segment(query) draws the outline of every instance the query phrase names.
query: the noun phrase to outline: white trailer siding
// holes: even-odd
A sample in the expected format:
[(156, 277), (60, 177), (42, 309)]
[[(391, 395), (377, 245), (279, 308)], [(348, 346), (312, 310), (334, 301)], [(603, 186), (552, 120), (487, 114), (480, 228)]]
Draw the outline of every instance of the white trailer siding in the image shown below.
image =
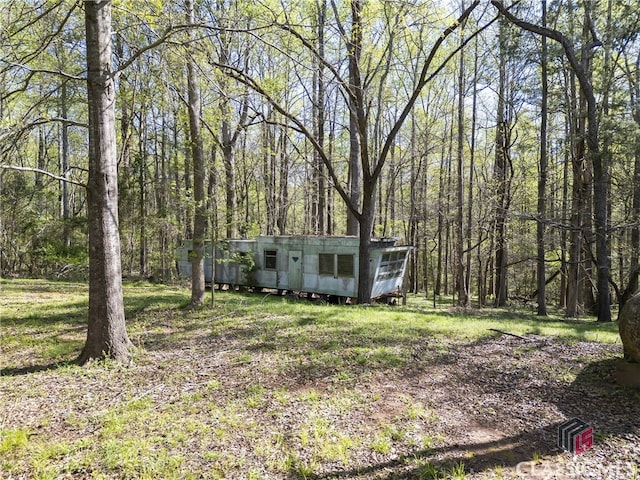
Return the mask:
[[(343, 297), (357, 297), (359, 265), (359, 239), (354, 237), (287, 236), (261, 236), (254, 240), (224, 240), (216, 250), (216, 273), (214, 283), (221, 284), (238, 285), (332, 295)], [(373, 240), (370, 258), (371, 272), (372, 298), (401, 292), (410, 246), (395, 246), (395, 239)], [(178, 251), (178, 263), (180, 274), (189, 278), (192, 270), (187, 255), (191, 244), (188, 240)], [(205, 280), (211, 282), (211, 258), (209, 253), (205, 260)], [(207, 252), (211, 250), (209, 244)]]
[[(357, 295), (357, 267), (351, 275), (338, 275), (337, 271), (330, 274), (319, 274), (319, 254), (344, 255), (352, 256), (354, 265), (357, 265), (357, 257), (358, 239), (354, 237), (265, 236), (256, 240), (255, 260), (257, 268), (256, 273), (256, 282), (258, 286), (283, 290), (289, 290), (327, 294), (351, 297)], [(275, 255), (276, 268), (267, 264), (267, 260)]]

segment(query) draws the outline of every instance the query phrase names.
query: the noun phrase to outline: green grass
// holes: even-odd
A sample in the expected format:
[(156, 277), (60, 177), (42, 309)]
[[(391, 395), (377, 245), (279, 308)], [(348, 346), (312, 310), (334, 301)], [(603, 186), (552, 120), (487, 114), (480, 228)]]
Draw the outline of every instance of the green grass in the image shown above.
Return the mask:
[[(217, 292), (215, 309), (185, 310), (190, 294), (185, 288), (141, 284), (125, 284), (125, 299), (129, 334), (135, 346), (130, 367), (108, 362), (79, 367), (72, 364), (86, 337), (87, 285), (33, 280), (1, 280), (0, 312), (2, 339), (0, 388), (8, 408), (0, 413), (0, 478), (18, 477), (33, 478), (83, 477), (92, 478), (190, 478), (183, 472), (193, 472), (193, 478), (310, 478), (328, 472), (352, 471), (355, 478), (388, 478), (390, 468), (413, 469), (417, 478), (466, 478), (464, 464), (433, 465), (429, 453), (448, 442), (437, 406), (429, 402), (427, 389), (404, 390), (415, 370), (445, 368), (451, 351), (502, 336), (491, 328), (525, 336), (545, 336), (567, 345), (583, 341), (618, 344), (617, 324), (600, 324), (588, 319), (567, 321), (558, 316), (541, 319), (527, 312), (487, 309), (466, 312), (433, 306), (422, 297), (410, 297), (407, 307), (323, 305), (268, 295)], [(575, 377), (575, 366), (551, 365), (540, 369), (540, 374), (556, 381), (571, 382)], [(530, 346), (514, 346), (514, 356), (528, 356)], [(362, 459), (374, 459), (383, 466), (371, 472)]]

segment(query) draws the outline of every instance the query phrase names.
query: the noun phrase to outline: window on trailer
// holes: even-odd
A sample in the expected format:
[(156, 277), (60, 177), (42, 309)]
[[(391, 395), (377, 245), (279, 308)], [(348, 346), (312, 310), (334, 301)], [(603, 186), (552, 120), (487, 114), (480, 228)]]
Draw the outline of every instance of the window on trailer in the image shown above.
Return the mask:
[(354, 277), (354, 255), (350, 255), (340, 254), (337, 257), (337, 269), (338, 277)]
[(404, 262), (404, 256), (405, 256), (404, 252), (396, 252), (393, 256), (394, 262), (393, 267), (392, 269), (395, 277), (400, 277), (402, 273), (402, 270)]
[(379, 272), (377, 280), (380, 281), (395, 277), (399, 277), (401, 276), (405, 258), (405, 252), (398, 251), (400, 252), (388, 252), (383, 254), (378, 272)]
[(334, 254), (320, 253), (319, 256), (319, 270), (318, 268), (319, 275), (327, 275), (334, 276)]
[(265, 250), (264, 253), (264, 268), (268, 270), (276, 270), (277, 268), (277, 251), (275, 250)]
[(341, 277), (351, 278), (355, 276), (354, 271), (354, 254), (349, 254), (318, 253), (318, 271), (319, 275), (323, 275), (332, 276), (336, 278)]

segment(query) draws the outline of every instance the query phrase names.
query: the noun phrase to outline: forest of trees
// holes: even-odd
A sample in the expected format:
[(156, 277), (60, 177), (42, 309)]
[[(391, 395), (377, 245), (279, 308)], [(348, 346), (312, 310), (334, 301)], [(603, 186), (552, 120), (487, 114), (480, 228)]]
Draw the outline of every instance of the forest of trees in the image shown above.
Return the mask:
[(504, 305), (511, 301), (534, 301), (543, 316), (549, 305), (560, 307), (570, 317), (585, 314), (610, 320), (610, 303), (621, 304), (638, 288), (640, 233), (640, 23), (638, 0), (565, 0), (533, 2), (464, 1), (308, 0), (297, 2), (226, 0), (143, 1), (4, 0), (0, 10), (0, 274), (88, 280), (92, 199), (90, 150), (91, 113), (87, 101), (89, 5), (109, 4), (111, 11), (112, 84), (114, 90), (118, 205), (122, 275), (165, 282), (176, 278), (175, 250), (182, 240), (256, 236), (260, 234), (360, 235), (362, 253), (371, 237), (396, 237), (414, 246), (409, 279), (409, 291), (452, 296), (457, 305)]

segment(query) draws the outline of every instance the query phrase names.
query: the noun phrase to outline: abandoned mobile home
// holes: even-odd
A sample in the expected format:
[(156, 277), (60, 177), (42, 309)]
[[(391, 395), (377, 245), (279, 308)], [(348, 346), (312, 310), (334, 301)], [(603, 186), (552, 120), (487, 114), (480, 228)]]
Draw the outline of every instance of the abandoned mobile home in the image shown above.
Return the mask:
[[(220, 286), (238, 286), (328, 296), (344, 299), (357, 297), (359, 258), (357, 237), (281, 236), (261, 236), (256, 239), (219, 241), (215, 250), (215, 274), (213, 278), (211, 243), (205, 245), (205, 281)], [(397, 246), (394, 238), (372, 239), (370, 256), (371, 268), (370, 282), (372, 299), (399, 295), (403, 293), (404, 276), (411, 246)], [(191, 278), (190, 253), (192, 249), (192, 240), (186, 240), (178, 250), (178, 269), (181, 276)]]

